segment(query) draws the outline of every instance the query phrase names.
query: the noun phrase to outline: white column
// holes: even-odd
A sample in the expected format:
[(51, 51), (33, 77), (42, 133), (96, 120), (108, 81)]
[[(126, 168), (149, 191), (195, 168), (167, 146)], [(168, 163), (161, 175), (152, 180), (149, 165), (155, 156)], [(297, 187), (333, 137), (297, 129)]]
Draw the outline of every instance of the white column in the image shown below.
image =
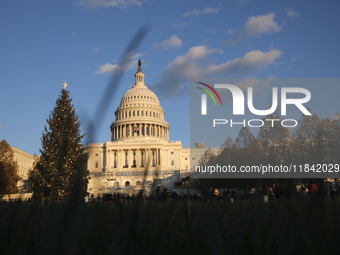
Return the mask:
[(159, 165), (159, 156), (158, 158), (159, 154), (157, 147), (155, 150), (156, 154), (155, 155), (156, 166)]
[(111, 168), (111, 150), (108, 150), (108, 169)]

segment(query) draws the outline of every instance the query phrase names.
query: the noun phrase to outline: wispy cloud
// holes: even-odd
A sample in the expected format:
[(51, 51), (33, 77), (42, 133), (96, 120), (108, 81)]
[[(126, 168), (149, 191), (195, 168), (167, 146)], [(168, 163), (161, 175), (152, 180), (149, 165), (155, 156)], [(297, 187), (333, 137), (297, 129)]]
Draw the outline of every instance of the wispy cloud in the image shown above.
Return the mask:
[(104, 7), (108, 8), (109, 7), (113, 7), (122, 9), (127, 8), (133, 5), (140, 6), (142, 5), (142, 1), (138, 0), (82, 0), (80, 1), (74, 2), (75, 5), (78, 5), (87, 8), (97, 8)]
[(193, 10), (185, 13), (182, 16), (182, 17), (197, 16), (205, 14), (215, 14), (219, 12), (217, 8), (212, 8), (208, 7), (204, 9), (205, 10), (200, 11), (196, 9)]
[(184, 55), (176, 57), (172, 63), (170, 63), (159, 75), (161, 80), (152, 88), (158, 96), (165, 98), (177, 96), (182, 94), (189, 89), (183, 85), (192, 78), (205, 77), (218, 74), (244, 74), (254, 70), (262, 69), (269, 65), (274, 63), (276, 59), (280, 57), (283, 53), (279, 50), (273, 49), (267, 52), (262, 52), (258, 50), (254, 50), (246, 53), (243, 57), (233, 59), (221, 64), (214, 64), (211, 55), (216, 54), (224, 54), (223, 50), (217, 49), (210, 49), (206, 46), (196, 46), (189, 49), (189, 51)]
[(0, 123), (0, 128), (4, 127), (2, 126), (4, 125)]
[(100, 48), (93, 48), (92, 52), (93, 50), (93, 54), (94, 53), (100, 50)]
[(206, 30), (205, 33), (212, 34), (210, 35), (215, 34), (218, 32), (219, 32), (219, 30), (215, 30), (209, 29), (210, 30)]
[(127, 64), (123, 65), (125, 66), (121, 66), (118, 64), (112, 64), (109, 62), (99, 67), (99, 70), (96, 71), (95, 74), (102, 74), (112, 72), (122, 72), (120, 71), (131, 69), (136, 67), (137, 65), (137, 59), (144, 54), (140, 53), (136, 53), (133, 51), (131, 51), (126, 57), (126, 61), (122, 61)]
[(178, 24), (174, 24), (170, 25), (174, 28), (177, 28), (184, 27), (188, 25), (187, 22), (182, 22)]
[(78, 33), (79, 32), (74, 32), (70, 34), (72, 35), (71, 36), (74, 38), (76, 38)]
[(291, 10), (287, 10), (287, 16), (290, 18), (295, 18), (300, 16), (301, 15), (297, 12)]
[(292, 62), (299, 61), (303, 60), (303, 57), (299, 57), (295, 56), (296, 57), (292, 57), (290, 61)]
[(160, 43), (155, 43), (153, 47), (160, 48), (167, 50), (171, 48), (176, 48), (181, 47), (183, 43), (181, 39), (178, 38), (178, 35), (174, 35), (170, 38), (168, 39), (163, 41)]
[(231, 29), (228, 30), (228, 34), (235, 34), (237, 35), (233, 38), (230, 39), (226, 42), (230, 43), (235, 44), (244, 39), (252, 37), (259, 37), (265, 34), (277, 33), (281, 31), (282, 27), (275, 21), (275, 13), (269, 13), (265, 15), (253, 16), (251, 16), (245, 24), (243, 30)]

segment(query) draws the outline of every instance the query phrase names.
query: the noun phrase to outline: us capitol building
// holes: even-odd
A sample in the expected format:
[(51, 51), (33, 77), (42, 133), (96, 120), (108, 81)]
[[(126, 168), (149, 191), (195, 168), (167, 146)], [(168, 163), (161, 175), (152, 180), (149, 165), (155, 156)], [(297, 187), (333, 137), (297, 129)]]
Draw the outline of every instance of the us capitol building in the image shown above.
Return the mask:
[[(144, 81), (145, 75), (141, 69), (141, 62), (139, 59), (138, 66), (138, 70), (135, 76), (135, 84), (122, 98), (119, 106), (115, 112), (115, 121), (110, 125), (111, 135), (111, 141), (104, 143), (97, 143), (87, 144), (88, 159), (87, 170), (89, 171), (91, 179), (89, 180), (88, 189), (88, 193), (100, 193), (104, 190), (129, 189), (137, 189), (143, 186), (152, 188), (158, 185), (172, 189), (175, 184), (180, 182), (182, 177), (189, 176), (190, 168), (190, 157), (192, 162), (198, 162), (205, 149), (204, 143), (197, 143), (195, 148), (183, 148), (181, 141), (169, 141), (169, 133), (170, 125), (166, 122), (164, 117), (165, 113), (155, 93), (148, 89)], [(217, 152), (218, 148), (211, 148)]]
[[(188, 177), (190, 172), (190, 163), (196, 165), (206, 150), (204, 143), (196, 143), (194, 148), (183, 148), (181, 141), (169, 141), (169, 132), (170, 126), (164, 119), (165, 113), (155, 93), (148, 89), (144, 82), (145, 75), (141, 69), (141, 62), (139, 59), (137, 72), (135, 76), (135, 85), (123, 97), (119, 106), (115, 112), (115, 120), (110, 127), (112, 140), (105, 143), (94, 143), (88, 144), (87, 151), (88, 156), (87, 169), (90, 175), (87, 191), (91, 194), (98, 194), (111, 191), (137, 190), (143, 187), (152, 191), (155, 186), (159, 185), (163, 188), (173, 189), (180, 186), (183, 179)], [(34, 163), (39, 156), (33, 156), (13, 146), (14, 159), (18, 165), (18, 174), (22, 179), (17, 185), (21, 194), (29, 191), (28, 174), (34, 167)], [(211, 148), (213, 152), (217, 154), (219, 148)]]

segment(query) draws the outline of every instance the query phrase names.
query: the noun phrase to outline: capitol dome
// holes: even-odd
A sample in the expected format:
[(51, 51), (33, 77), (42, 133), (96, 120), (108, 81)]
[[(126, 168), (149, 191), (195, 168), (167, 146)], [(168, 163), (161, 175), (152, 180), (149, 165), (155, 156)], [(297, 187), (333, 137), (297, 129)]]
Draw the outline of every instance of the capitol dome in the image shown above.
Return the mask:
[(169, 124), (164, 119), (164, 115), (165, 113), (161, 106), (158, 98), (155, 93), (148, 89), (144, 82), (144, 74), (141, 69), (141, 61), (139, 60), (138, 65), (139, 65), (137, 73), (135, 75), (135, 85), (122, 97), (121, 102), (115, 113), (115, 120), (111, 125), (111, 141), (141, 138), (153, 138), (169, 140)]

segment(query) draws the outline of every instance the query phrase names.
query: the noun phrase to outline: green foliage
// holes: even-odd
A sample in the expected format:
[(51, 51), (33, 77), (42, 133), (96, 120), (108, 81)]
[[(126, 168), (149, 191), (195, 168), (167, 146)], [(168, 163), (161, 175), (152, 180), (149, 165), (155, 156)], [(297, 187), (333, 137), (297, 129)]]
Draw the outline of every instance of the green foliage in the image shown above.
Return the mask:
[(78, 181), (79, 187), (82, 191), (81, 193), (85, 196), (87, 184), (88, 174), (86, 170), (86, 164), (87, 158), (85, 155), (85, 149), (80, 143), (84, 135), (80, 135), (80, 123), (77, 116), (68, 91), (63, 89), (59, 98), (57, 99), (55, 108), (51, 113), (43, 132), (41, 140), (42, 143), (41, 156), (30, 176), (30, 180), (33, 184), (34, 196), (40, 197), (46, 185), (51, 185), (51, 196), (54, 201), (64, 201), (69, 199), (75, 188), (76, 181)]
[(29, 206), (16, 204), (0, 205), (0, 242), (1, 250), (3, 254), (155, 254), (289, 254), (337, 254), (339, 249), (340, 227), (340, 203), (305, 199), (265, 204), (261, 201), (239, 202), (230, 203), (226, 202), (211, 202), (207, 204), (193, 201), (180, 203), (146, 204), (137, 203), (129, 205), (116, 204), (109, 206), (100, 204), (94, 205), (80, 205), (75, 208), (77, 212), (72, 218), (67, 206)]
[(0, 194), (12, 194), (18, 192), (18, 188), (16, 186), (17, 182), (21, 179), (20, 178), (18, 174), (18, 167), (16, 163), (15, 161), (14, 163), (14, 154), (10, 146), (5, 139), (0, 142)]

